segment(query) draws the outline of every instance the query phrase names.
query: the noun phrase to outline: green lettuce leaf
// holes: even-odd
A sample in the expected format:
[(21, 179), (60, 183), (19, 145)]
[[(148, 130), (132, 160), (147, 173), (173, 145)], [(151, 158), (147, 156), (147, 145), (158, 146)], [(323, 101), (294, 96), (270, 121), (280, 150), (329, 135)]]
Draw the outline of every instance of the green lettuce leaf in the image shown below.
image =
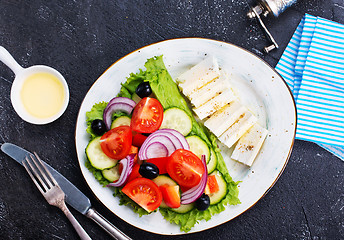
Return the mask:
[(193, 120), (193, 126), (191, 135), (196, 135), (200, 137), (212, 148), (213, 148), (217, 156), (218, 160), (217, 170), (222, 174), (227, 184), (227, 196), (220, 202), (218, 204), (212, 205), (205, 211), (199, 211), (195, 209), (183, 214), (177, 213), (171, 210), (160, 208), (160, 211), (164, 218), (172, 223), (175, 223), (179, 225), (181, 230), (187, 232), (200, 220), (205, 219), (206, 221), (210, 219), (212, 215), (219, 213), (225, 210), (224, 206), (228, 204), (235, 205), (240, 203), (238, 196), (238, 182), (234, 182), (229, 174), (222, 156), (216, 142), (216, 138), (213, 134), (206, 130), (204, 126), (197, 122), (193, 116), (191, 111), (185, 99), (180, 92), (177, 85), (170, 76), (163, 62), (162, 56), (158, 56), (150, 59), (146, 62), (145, 66), (147, 70), (146, 76), (149, 82), (153, 92), (164, 108), (177, 107), (184, 110), (188, 114), (190, 115)]
[(103, 120), (103, 112), (107, 105), (107, 102), (101, 102), (94, 104), (90, 111), (88, 112), (86, 112), (86, 119), (87, 127), (86, 132), (90, 134), (91, 140), (98, 136), (93, 132), (91, 128), (91, 124), (93, 120), (98, 119)]
[(94, 176), (103, 187), (106, 187), (110, 182), (106, 179), (103, 177), (101, 170), (99, 170), (93, 167), (88, 159), (87, 160), (85, 164), (85, 165), (88, 169)]
[(118, 95), (117, 96), (123, 97), (132, 98), (132, 96), (135, 92), (136, 89), (138, 85), (146, 79), (146, 72), (140, 69), (139, 72), (140, 73), (131, 73), (126, 82), (121, 84), (122, 86)]

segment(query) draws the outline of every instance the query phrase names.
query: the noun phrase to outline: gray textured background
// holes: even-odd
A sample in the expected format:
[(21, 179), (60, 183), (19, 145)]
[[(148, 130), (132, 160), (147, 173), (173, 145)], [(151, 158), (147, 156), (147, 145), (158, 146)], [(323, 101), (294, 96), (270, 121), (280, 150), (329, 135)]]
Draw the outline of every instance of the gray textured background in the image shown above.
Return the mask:
[[(0, 62), (0, 142), (12, 142), (32, 151), (36, 151), (89, 197), (97, 210), (118, 227), (134, 239), (168, 239), (173, 237), (155, 235), (135, 228), (119, 219), (100, 204), (93, 196), (86, 184), (79, 169), (75, 151), (74, 136), (75, 123), (81, 101), (92, 84), (114, 61), (136, 49), (161, 40), (183, 37), (202, 37), (216, 39), (236, 44), (260, 56), (274, 67), (305, 12), (344, 23), (344, 0), (300, 0), (277, 19), (265, 19), (266, 24), (280, 45), (280, 49), (265, 56), (261, 51), (268, 41), (257, 23), (246, 18), (246, 13), (253, 1), (221, 0), (209, 1), (205, 0), (143, 1), (49, 1), (0, 0), (0, 44), (9, 50), (20, 64), (25, 67), (37, 64), (49, 65), (60, 71), (66, 77), (70, 90), (70, 102), (66, 112), (61, 118), (50, 124), (42, 126), (35, 126), (22, 121), (12, 108), (10, 100), (10, 90), (14, 74)], [(292, 155), (284, 172), (272, 190), (252, 208), (232, 221), (215, 228), (199, 233), (174, 237), (178, 239), (344, 239), (344, 178), (342, 161), (313, 143), (296, 141)], [(0, 152), (0, 239), (79, 239), (69, 222), (59, 210), (48, 205), (32, 183), (24, 169)], [(109, 239), (108, 235), (89, 219), (73, 211), (76, 217), (94, 239)]]

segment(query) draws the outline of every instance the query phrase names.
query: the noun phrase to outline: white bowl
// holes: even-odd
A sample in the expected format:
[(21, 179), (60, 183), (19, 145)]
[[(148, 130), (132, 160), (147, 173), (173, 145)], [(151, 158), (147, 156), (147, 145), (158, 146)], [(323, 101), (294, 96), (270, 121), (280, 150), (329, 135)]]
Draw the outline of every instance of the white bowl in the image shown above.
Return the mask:
[[(15, 78), (12, 85), (11, 92), (11, 100), (13, 107), (19, 116), (24, 120), (30, 123), (39, 125), (48, 123), (52, 122), (58, 118), (63, 114), (67, 107), (69, 100), (69, 90), (66, 81), (62, 75), (56, 70), (50, 67), (41, 65), (32, 66), (28, 68), (23, 68), (19, 65), (8, 51), (4, 47), (0, 46), (0, 60), (10, 68), (15, 74)], [(45, 118), (40, 118), (33, 116), (26, 110), (22, 101), (20, 93), (22, 89), (24, 81), (31, 75), (37, 73), (46, 73), (50, 74), (54, 76), (59, 80), (63, 87), (64, 93), (64, 99), (63, 104), (59, 111), (52, 116)]]
[[(56, 70), (50, 67), (41, 65), (37, 65), (27, 68), (23, 69), (17, 73), (12, 85), (11, 92), (11, 100), (13, 107), (19, 116), (24, 120), (30, 123), (40, 125), (49, 123), (54, 121), (60, 117), (64, 112), (68, 106), (69, 98), (69, 90), (66, 81), (62, 75)], [(64, 93), (64, 98), (63, 105), (57, 113), (52, 116), (45, 118), (39, 118), (32, 115), (26, 110), (22, 101), (20, 93), (23, 86), (24, 81), (31, 75), (36, 73), (47, 73), (51, 74), (57, 78), (61, 83), (63, 87)]]

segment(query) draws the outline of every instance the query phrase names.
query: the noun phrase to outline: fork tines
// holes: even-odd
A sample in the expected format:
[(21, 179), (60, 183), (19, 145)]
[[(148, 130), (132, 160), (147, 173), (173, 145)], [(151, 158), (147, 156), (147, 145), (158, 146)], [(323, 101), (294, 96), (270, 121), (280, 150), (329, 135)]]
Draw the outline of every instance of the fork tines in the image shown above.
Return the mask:
[(30, 158), (27, 156), (23, 162), (23, 164), (25, 168), (34, 182), (37, 187), (41, 192), (43, 194), (53, 187), (57, 185), (58, 185), (54, 178), (53, 177), (50, 172), (42, 162), (38, 155), (34, 151), (34, 155), (30, 154)]

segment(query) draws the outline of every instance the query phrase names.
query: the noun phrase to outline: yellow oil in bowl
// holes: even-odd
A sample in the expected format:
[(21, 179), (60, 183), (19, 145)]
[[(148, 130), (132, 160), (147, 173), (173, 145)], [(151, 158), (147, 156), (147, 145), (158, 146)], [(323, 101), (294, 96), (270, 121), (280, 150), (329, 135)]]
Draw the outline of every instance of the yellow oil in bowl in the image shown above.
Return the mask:
[(20, 97), (24, 107), (27, 112), (31, 115), (37, 118), (48, 118), (53, 116), (60, 112), (64, 104), (65, 97), (65, 93), (63, 85), (59, 79), (51, 73), (45, 72), (38, 72), (28, 76), (24, 81), (20, 93)]

